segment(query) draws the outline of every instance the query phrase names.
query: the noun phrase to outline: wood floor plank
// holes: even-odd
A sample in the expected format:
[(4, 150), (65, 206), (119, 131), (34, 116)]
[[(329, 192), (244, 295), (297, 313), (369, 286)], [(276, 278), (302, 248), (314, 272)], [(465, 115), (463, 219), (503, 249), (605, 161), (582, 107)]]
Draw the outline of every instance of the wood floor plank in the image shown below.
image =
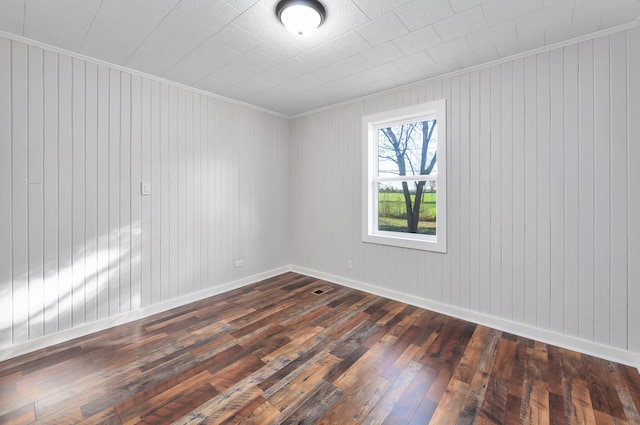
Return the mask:
[(456, 379), (452, 379), (446, 389), (434, 413), (432, 420), (433, 424), (446, 425), (455, 425), (458, 421), (458, 413), (462, 411), (464, 407), (464, 401), (469, 390), (469, 384)]
[(420, 347), (410, 344), (391, 366), (382, 371), (381, 375), (385, 378), (390, 381), (395, 381), (402, 372), (414, 358), (420, 349)]
[(331, 425), (345, 421), (352, 424), (359, 424), (364, 421), (372, 409), (391, 385), (390, 381), (372, 372), (367, 372), (361, 376), (360, 381), (354, 385), (353, 389), (347, 391), (343, 391), (344, 396), (337, 400), (333, 406), (317, 423), (320, 425)]
[(618, 388), (618, 392), (620, 400), (622, 403), (626, 419), (628, 423), (633, 424), (640, 424), (640, 414), (637, 405), (635, 405), (629, 393), (621, 388)]
[(17, 425), (33, 423), (35, 420), (35, 408), (33, 402), (27, 405), (8, 412), (0, 416), (0, 423), (10, 425)]
[(563, 395), (565, 399), (565, 418), (568, 425), (591, 423), (595, 423), (595, 416), (591, 401), (589, 390), (585, 377), (585, 373), (581, 354), (575, 352), (570, 350), (561, 349), (562, 363), (563, 387)]
[(491, 374), (505, 382), (509, 382), (511, 378), (517, 344), (513, 341), (506, 339), (503, 335), (499, 342), (492, 368)]
[(193, 372), (201, 371), (191, 377), (192, 374), (182, 374), (174, 377), (158, 385), (152, 387), (144, 391), (134, 394), (130, 397), (114, 405), (116, 411), (122, 420), (126, 421), (133, 417), (138, 417), (142, 418), (159, 409), (175, 399), (177, 395), (188, 394), (190, 389), (202, 385), (211, 379), (211, 374), (207, 371), (198, 368), (194, 368)]
[(421, 368), (416, 374), (413, 379), (406, 388), (402, 396), (400, 397), (384, 420), (383, 424), (409, 423), (429, 389), (433, 385), (435, 377), (434, 371), (428, 368)]
[(101, 424), (102, 425), (115, 425), (123, 423), (122, 419), (118, 415), (114, 407), (110, 407), (91, 416), (77, 423), (79, 425)]
[(282, 367), (272, 370), (274, 372), (256, 384), (266, 393), (273, 393), (283, 386), (287, 384), (298, 375), (308, 368), (307, 367), (326, 355), (327, 352), (333, 353), (330, 349), (331, 347), (326, 344), (326, 341), (320, 340), (314, 344), (298, 351), (298, 355), (294, 360), (290, 361), (287, 359)]
[(375, 364), (380, 357), (385, 355), (393, 345), (395, 338), (391, 337), (387, 339), (383, 339), (368, 350), (359, 358), (341, 375), (333, 381), (333, 384), (344, 390), (348, 390), (353, 387), (353, 385), (359, 381), (359, 375), (365, 372), (375, 365)]
[(409, 425), (422, 425), (430, 423), (436, 410), (438, 406), (437, 403), (434, 402), (425, 397), (422, 400), (420, 404), (414, 413), (413, 417), (409, 423)]
[(565, 424), (564, 400), (561, 394), (558, 394), (554, 392), (549, 392), (550, 425), (560, 425)]
[(608, 415), (622, 420), (626, 419), (623, 406), (621, 402), (613, 379), (615, 379), (610, 372), (609, 366), (607, 362), (603, 360), (588, 356), (582, 356), (591, 403), (594, 410), (604, 413)]
[(233, 415), (228, 417), (225, 421), (221, 422), (220, 425), (226, 425), (235, 424), (239, 423), (247, 417), (254, 411), (268, 401), (261, 395), (259, 395), (250, 401), (243, 407), (237, 410)]
[(252, 412), (246, 417), (239, 422), (240, 425), (260, 425), (272, 423), (277, 418), (280, 413), (281, 412), (266, 400), (262, 405), (259, 406)]
[(274, 406), (282, 411), (295, 404), (300, 400), (305, 398), (312, 394), (321, 386), (325, 383), (324, 377), (332, 367), (334, 365), (339, 362), (339, 358), (329, 354), (320, 359), (315, 363), (311, 365), (301, 374), (289, 382), (289, 384), (269, 396), (269, 400)]
[(283, 425), (312, 425), (342, 397), (344, 393), (339, 389), (327, 382), (323, 382), (321, 386), (296, 409), (287, 417), (282, 420), (277, 421)]
[(247, 387), (242, 391), (238, 391), (219, 394), (173, 422), (176, 425), (187, 425), (204, 423), (214, 423), (219, 424), (236, 414), (237, 411), (241, 409), (256, 398), (262, 395), (261, 389), (255, 387)]
[(469, 384), (475, 374), (481, 359), (482, 354), (484, 350), (491, 331), (491, 329), (483, 326), (478, 326), (474, 332), (469, 342), (466, 347), (465, 351), (456, 368), (453, 377), (465, 383)]
[[(414, 361), (412, 361), (404, 370), (383, 396), (380, 401), (371, 411), (362, 423), (368, 425), (377, 424), (381, 424), (401, 398), (408, 387), (414, 380), (419, 371), (424, 368), (422, 365)], [(433, 370), (432, 374), (436, 374)]]
[(521, 417), (526, 423), (531, 424), (545, 425), (549, 424), (549, 402), (548, 379), (547, 352), (541, 350), (528, 348), (523, 385)]
[(504, 423), (505, 412), (509, 387), (506, 381), (492, 374), (489, 379), (478, 417), (477, 423), (481, 425), (498, 424)]
[(527, 346), (519, 342), (516, 345), (515, 352), (511, 368), (511, 374), (509, 380), (510, 385), (509, 390), (510, 395), (521, 399), (523, 391), (523, 385), (527, 353)]
[(481, 406), (484, 401), (490, 375), (482, 370), (477, 370), (470, 384), (469, 390), (465, 399), (463, 408), (458, 417), (458, 423), (475, 423), (479, 415)]
[(0, 424), (193, 424), (197, 423), (258, 425), (275, 424), (469, 424), (597, 424), (640, 425), (640, 375), (636, 369), (472, 323), (307, 276), (289, 272), (276, 277), (165, 312), (0, 363)]
[(137, 417), (132, 417), (132, 423), (158, 424), (164, 421), (168, 422), (172, 422), (186, 415), (200, 406), (212, 398), (216, 397), (219, 393), (210, 383), (206, 382), (191, 390), (182, 391), (174, 396), (175, 397), (165, 404), (156, 406), (154, 410), (145, 412), (143, 416), (138, 419)]

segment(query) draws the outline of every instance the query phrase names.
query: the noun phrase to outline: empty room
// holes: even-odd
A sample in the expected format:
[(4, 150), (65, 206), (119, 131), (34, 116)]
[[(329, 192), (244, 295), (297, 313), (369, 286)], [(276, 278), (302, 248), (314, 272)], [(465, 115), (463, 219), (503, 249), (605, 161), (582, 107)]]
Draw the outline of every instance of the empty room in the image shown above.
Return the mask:
[(640, 425), (640, 0), (1, 0), (0, 5), (0, 424), (555, 424)]

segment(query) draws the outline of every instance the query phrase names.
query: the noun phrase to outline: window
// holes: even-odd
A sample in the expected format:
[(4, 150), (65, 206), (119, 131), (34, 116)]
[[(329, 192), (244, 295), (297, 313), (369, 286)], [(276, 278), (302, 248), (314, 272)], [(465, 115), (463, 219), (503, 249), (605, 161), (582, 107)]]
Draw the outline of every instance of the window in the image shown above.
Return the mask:
[(363, 117), (364, 159), (363, 163), (364, 179), (363, 214), (363, 241), (368, 242), (445, 253), (446, 248), (446, 100), (441, 100)]

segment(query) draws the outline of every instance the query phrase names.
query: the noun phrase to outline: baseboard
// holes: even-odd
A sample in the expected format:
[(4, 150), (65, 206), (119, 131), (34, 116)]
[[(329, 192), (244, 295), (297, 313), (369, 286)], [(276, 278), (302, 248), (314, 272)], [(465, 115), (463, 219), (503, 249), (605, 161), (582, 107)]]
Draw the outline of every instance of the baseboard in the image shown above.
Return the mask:
[(395, 300), (493, 328), (553, 345), (634, 367), (640, 371), (640, 356), (636, 353), (561, 334), (548, 330), (542, 329), (468, 310), (436, 302), (423, 298), (410, 295), (358, 281), (298, 266), (291, 266), (291, 271), (306, 275)]
[(213, 296), (239, 288), (282, 274), (291, 270), (290, 266), (285, 266), (223, 284), (177, 298), (152, 305), (76, 327), (14, 345), (0, 350), (0, 361), (6, 360), (49, 347), (97, 332), (128, 323), (166, 311)]
[(440, 303), (347, 278), (297, 266), (284, 266), (170, 300), (53, 334), (0, 349), (0, 361), (6, 360), (120, 325), (128, 323), (239, 288), (291, 271), (317, 278), (402, 302), (525, 337), (634, 367), (640, 371), (640, 358), (638, 354), (616, 348), (503, 319)]

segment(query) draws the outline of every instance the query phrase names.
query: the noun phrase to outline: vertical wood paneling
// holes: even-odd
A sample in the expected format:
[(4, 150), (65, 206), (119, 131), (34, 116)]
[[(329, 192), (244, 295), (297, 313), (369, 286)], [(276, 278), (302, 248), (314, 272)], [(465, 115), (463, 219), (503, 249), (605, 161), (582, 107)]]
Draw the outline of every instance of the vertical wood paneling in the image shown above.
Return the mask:
[(513, 180), (512, 192), (513, 196), (512, 217), (513, 241), (513, 319), (519, 322), (525, 322), (525, 265), (526, 261), (525, 252), (525, 207), (526, 203), (525, 196), (525, 104), (525, 73), (524, 60), (518, 60), (513, 63), (513, 95), (512, 136)]
[(215, 197), (211, 196), (214, 191), (216, 184), (214, 180), (215, 172), (214, 165), (215, 165), (213, 144), (209, 142), (210, 138), (209, 134), (213, 134), (212, 128), (214, 127), (215, 110), (213, 100), (203, 96), (202, 101), (201, 136), (201, 144), (205, 153), (202, 158), (205, 162), (204, 171), (207, 183), (203, 185), (203, 213), (206, 220), (207, 232), (203, 234), (203, 238), (206, 239), (205, 244), (207, 248), (206, 255), (203, 262), (203, 274), (206, 269), (206, 275), (203, 284), (212, 285), (215, 281), (215, 261), (216, 258), (214, 234), (215, 236)]
[(167, 276), (162, 273), (164, 267), (167, 263), (162, 261), (165, 245), (161, 237), (162, 220), (163, 216), (162, 201), (164, 189), (162, 174), (162, 158), (163, 144), (160, 136), (161, 132), (160, 124), (162, 108), (160, 86), (158, 82), (152, 81), (150, 89), (150, 168), (150, 176), (152, 192), (150, 206), (150, 238), (149, 242), (150, 248), (150, 303), (154, 304), (162, 300), (162, 294)]
[(43, 262), (43, 164), (43, 124), (43, 53), (42, 49), (29, 46), (28, 51), (28, 115), (27, 119), (28, 149), (28, 255), (29, 338), (36, 338), (42, 336), (44, 331)]
[[(640, 28), (637, 27), (627, 32), (628, 39), (626, 44), (628, 60), (628, 91), (629, 95), (627, 112), (629, 117), (640, 117), (640, 82), (634, 76), (640, 75), (640, 55), (637, 48), (640, 43)], [(640, 182), (640, 168), (636, 165), (640, 163), (640, 144), (636, 142), (640, 139), (640, 120), (634, 118), (629, 122), (628, 133), (628, 182)], [(628, 241), (628, 253), (629, 257), (628, 274), (629, 282), (640, 282), (640, 230), (640, 223), (636, 220), (630, 220), (628, 224), (628, 232), (631, 236)], [(627, 323), (640, 324), (640, 309), (638, 305), (640, 301), (640, 286), (632, 283), (628, 288), (628, 297), (630, 301)], [(634, 183), (628, 186), (628, 217), (640, 217), (640, 192)], [(640, 352), (640, 336), (636, 326), (628, 326), (628, 349), (636, 353)]]
[[(233, 161), (233, 143), (223, 143), (216, 143), (220, 148), (219, 153), (220, 161), (221, 185), (216, 191), (219, 195), (217, 204), (221, 214), (218, 222), (221, 237), (217, 269), (218, 268), (221, 272), (217, 282), (222, 282), (231, 279), (231, 273), (228, 269), (224, 268), (224, 264), (230, 264), (235, 254), (233, 240), (233, 231), (235, 217), (232, 208), (233, 207), (232, 196), (235, 190), (235, 182), (233, 178), (233, 169), (230, 165)], [(231, 110), (228, 110), (218, 105), (219, 118), (217, 123), (221, 126), (223, 122), (231, 122), (234, 127), (237, 123), (233, 121), (233, 115)], [(222, 133), (224, 139), (228, 141), (232, 140), (232, 133), (229, 128), (224, 128)], [(225, 224), (232, 224), (229, 226)]]
[(537, 271), (538, 218), (536, 213), (538, 206), (537, 198), (538, 188), (538, 154), (537, 150), (538, 138), (538, 114), (537, 107), (538, 103), (536, 85), (537, 77), (536, 56), (530, 56), (525, 59), (524, 82), (524, 176), (524, 256), (525, 260), (524, 267), (524, 314), (526, 323), (536, 323), (536, 307), (537, 303), (536, 292), (538, 278)]
[(198, 94), (193, 94), (187, 112), (188, 129), (193, 139), (193, 149), (192, 153), (193, 169), (193, 221), (193, 277), (191, 280), (191, 290), (200, 290), (203, 286), (203, 264), (207, 264), (206, 255), (207, 248), (203, 236), (208, 233), (208, 222), (206, 213), (203, 210), (203, 201), (206, 199), (203, 187), (206, 185), (206, 177), (202, 170), (206, 160), (204, 152), (201, 142), (201, 124), (202, 120), (201, 113), (202, 111), (206, 117), (206, 111), (202, 107), (202, 96)]
[[(151, 196), (147, 196), (141, 197), (141, 214), (140, 219), (141, 245), (138, 260), (140, 264), (140, 302), (141, 306), (150, 305), (152, 293), (151, 289), (152, 273), (152, 255), (155, 251), (152, 247), (151, 241), (152, 237), (151, 225), (152, 219), (152, 200), (157, 199), (156, 193), (159, 189), (159, 185), (154, 185), (152, 178), (152, 165), (154, 154), (158, 149), (152, 150), (151, 131), (151, 82), (147, 79), (142, 79), (141, 84), (141, 91), (140, 106), (141, 110), (140, 119), (140, 143), (141, 147), (140, 160), (140, 166), (141, 182), (145, 182), (151, 184)], [(134, 178), (133, 182), (135, 185), (136, 181)]]
[(170, 272), (171, 263), (170, 258), (170, 244), (171, 240), (170, 235), (171, 230), (170, 213), (170, 187), (171, 171), (169, 167), (170, 162), (169, 107), (169, 87), (165, 85), (160, 85), (160, 119), (158, 123), (160, 127), (160, 167), (159, 171), (160, 175), (160, 205), (158, 209), (160, 213), (160, 226), (157, 231), (160, 248), (160, 280), (161, 284), (160, 293), (160, 300), (166, 300), (170, 298), (170, 283), (171, 279)]
[(580, 297), (578, 277), (579, 273), (579, 171), (578, 163), (579, 157), (579, 121), (578, 68), (578, 49), (575, 45), (564, 48), (564, 169), (564, 208), (565, 212), (564, 225), (564, 261), (564, 278), (565, 286), (564, 301), (565, 331), (571, 335), (579, 335), (579, 301)]
[[(470, 274), (470, 187), (471, 183), (470, 172), (471, 157), (470, 149), (472, 141), (469, 124), (470, 108), (470, 85), (469, 74), (463, 74), (460, 79), (461, 90), (460, 91), (460, 126), (461, 130), (460, 169), (460, 246), (461, 305), (468, 309), (471, 303), (470, 290), (472, 283), (476, 278)], [(433, 285), (433, 277), (430, 283)]]
[[(211, 165), (210, 170), (210, 176), (209, 199), (211, 212), (212, 224), (209, 228), (209, 237), (210, 249), (212, 249), (210, 273), (210, 279), (214, 282), (218, 283), (221, 279), (222, 269), (219, 265), (222, 257), (222, 238), (223, 229), (221, 225), (222, 208), (219, 204), (222, 198), (223, 176), (222, 169), (223, 162), (221, 159), (220, 143), (211, 143), (209, 147)], [(220, 109), (219, 104), (209, 100), (209, 116), (207, 130), (208, 133), (212, 133), (218, 126), (220, 122)], [(213, 196), (214, 193), (219, 195)]]
[(110, 68), (109, 73), (109, 106), (108, 171), (108, 260), (109, 279), (108, 283), (109, 315), (114, 315), (120, 313), (120, 264), (121, 258), (119, 234), (121, 230), (120, 215), (120, 133), (121, 129), (120, 124), (121, 90), (120, 92), (121, 72)]
[(110, 236), (109, 225), (109, 100), (110, 96), (109, 83), (109, 69), (103, 66), (98, 66), (97, 85), (98, 83), (97, 106), (97, 214), (97, 266), (97, 315), (98, 319), (109, 317), (110, 306), (109, 299), (109, 272), (110, 268), (109, 255), (109, 240)]
[(13, 341), (13, 331), (12, 320), (14, 316), (13, 311), (13, 289), (12, 226), (13, 222), (12, 215), (12, 88), (12, 44), (8, 39), (0, 38), (0, 198), (4, 200), (0, 205), (0, 310), (4, 313), (0, 318), (0, 341)]
[(60, 55), (58, 61), (59, 72), (58, 79), (59, 94), (58, 115), (59, 122), (58, 127), (58, 159), (59, 163), (58, 172), (58, 251), (59, 283), (58, 290), (59, 326), (60, 330), (71, 328), (73, 324), (72, 309), (73, 275), (72, 271), (73, 261), (73, 228), (72, 189), (73, 185), (72, 176), (72, 161), (73, 155), (72, 138), (72, 60), (68, 56)]
[(98, 240), (98, 163), (102, 161), (98, 156), (98, 66), (91, 63), (86, 63), (85, 72), (85, 160), (85, 207), (85, 322), (95, 321), (98, 317), (98, 276), (100, 272), (99, 267)]
[(143, 166), (149, 163), (143, 160), (141, 155), (142, 143), (142, 79), (137, 76), (131, 76), (131, 129), (130, 162), (130, 184), (131, 198), (130, 221), (130, 287), (131, 293), (130, 308), (134, 310), (141, 307), (142, 269), (142, 257), (141, 253), (142, 245), (142, 200), (140, 196), (140, 184), (143, 180), (144, 171), (144, 181), (148, 182), (148, 170)]
[(594, 340), (605, 345), (610, 343), (609, 337), (610, 317), (610, 292), (611, 278), (610, 261), (611, 239), (610, 233), (611, 213), (611, 181), (610, 176), (611, 172), (610, 113), (610, 74), (609, 70), (610, 56), (610, 41), (608, 37), (594, 40), (594, 118), (597, 117), (594, 122), (595, 158), (595, 185), (594, 189), (595, 207), (595, 218), (594, 287), (595, 291), (594, 296), (596, 307), (594, 313)]
[(11, 149), (12, 177), (11, 202), (12, 210), (13, 294), (13, 337), (15, 342), (21, 342), (28, 339), (28, 315), (29, 309), (28, 286), (28, 227), (27, 214), (28, 210), (27, 189), (28, 184), (27, 151), (27, 55), (27, 47), (21, 44), (13, 42), (12, 47), (11, 73), (12, 77), (12, 105), (11, 118), (12, 144)]
[(513, 319), (513, 195), (513, 145), (512, 141), (513, 129), (513, 63), (506, 63), (501, 66), (502, 70), (501, 75), (502, 84), (501, 91), (502, 95), (501, 102), (501, 177), (501, 194), (502, 202), (500, 207), (502, 220), (501, 243), (502, 248), (501, 265), (502, 280), (501, 285), (501, 307), (503, 318)]
[(198, 167), (194, 154), (195, 146), (195, 139), (193, 129), (193, 105), (194, 101), (192, 92), (185, 92), (185, 122), (184, 139), (186, 146), (186, 206), (185, 208), (186, 214), (185, 220), (187, 245), (186, 250), (186, 277), (184, 282), (186, 293), (193, 292), (194, 285), (196, 278), (195, 271), (196, 243), (194, 231), (194, 226), (196, 226), (195, 203), (195, 195), (200, 188), (196, 186), (195, 172)]
[(490, 130), (491, 134), (490, 147), (490, 192), (489, 196), (490, 212), (490, 272), (489, 276), (490, 294), (490, 314), (500, 316), (502, 311), (501, 300), (501, 284), (502, 280), (501, 269), (502, 248), (501, 243), (502, 237), (501, 214), (502, 209), (501, 186), (501, 148), (502, 144), (501, 123), (501, 103), (502, 99), (501, 86), (501, 67), (496, 66), (491, 68), (491, 111)]
[(628, 180), (628, 146), (638, 141), (628, 139), (627, 131), (629, 120), (633, 121), (638, 119), (628, 114), (627, 107), (628, 102), (627, 79), (627, 46), (626, 33), (616, 33), (611, 36), (611, 47), (610, 54), (611, 66), (610, 70), (611, 84), (611, 204), (611, 311), (616, 313), (611, 316), (611, 346), (627, 349), (628, 328), (628, 291), (629, 287), (628, 264), (628, 218), (628, 190), (634, 186), (637, 191), (637, 182)]
[(188, 175), (187, 162), (187, 143), (185, 136), (186, 126), (186, 118), (185, 95), (184, 90), (179, 89), (177, 93), (174, 130), (172, 132), (176, 142), (176, 202), (177, 206), (176, 225), (176, 251), (177, 255), (176, 276), (176, 292), (181, 295), (185, 293), (185, 286), (188, 273), (188, 262), (190, 258), (187, 254), (189, 244), (187, 230), (191, 222), (187, 216), (187, 205), (188, 201), (187, 186)]
[(564, 203), (565, 184), (564, 179), (564, 70), (564, 53), (561, 48), (550, 52), (550, 93), (551, 111), (550, 124), (551, 130), (550, 141), (551, 145), (550, 150), (550, 203), (551, 237), (550, 256), (551, 260), (550, 285), (551, 290), (549, 303), (550, 313), (550, 326), (553, 331), (561, 333), (565, 331), (564, 303), (565, 289), (564, 256), (565, 249), (564, 244), (564, 222), (565, 218)]
[(28, 274), (29, 320), (29, 338), (36, 338), (42, 336), (44, 332), (43, 260), (43, 192), (42, 183), (30, 183), (28, 189), (28, 233), (29, 237), (28, 242), (28, 266), (29, 270)]
[(491, 104), (491, 86), (490, 69), (486, 68), (481, 71), (480, 80), (480, 143), (479, 158), (480, 162), (479, 195), (479, 235), (480, 251), (479, 255), (480, 269), (479, 279), (480, 283), (480, 311), (488, 315), (491, 309), (491, 284), (490, 280), (491, 246), (491, 229), (490, 225), (491, 217)]
[(86, 273), (85, 268), (85, 185), (86, 179), (85, 174), (86, 160), (85, 147), (86, 141), (85, 134), (86, 112), (85, 101), (85, 62), (77, 59), (72, 59), (72, 142), (71, 172), (72, 176), (72, 275), (72, 325), (77, 326), (84, 323)]
[(43, 102), (44, 67), (43, 49), (30, 46), (28, 48), (28, 74), (27, 87), (28, 97), (27, 101), (28, 113), (27, 121), (28, 125), (28, 166), (29, 184), (41, 184), (43, 180)]
[(594, 316), (594, 214), (595, 209), (594, 194), (595, 183), (594, 176), (594, 106), (593, 41), (587, 41), (579, 44), (579, 77), (578, 81), (580, 101), (579, 106), (579, 191), (579, 205), (580, 211), (579, 220), (579, 274), (578, 279), (580, 287), (579, 292), (579, 301), (580, 337), (590, 340), (593, 340)]
[(118, 136), (120, 144), (119, 149), (120, 157), (118, 161), (120, 173), (118, 177), (119, 181), (119, 221), (120, 225), (118, 234), (119, 244), (118, 250), (119, 254), (119, 312), (126, 312), (131, 310), (132, 293), (131, 288), (131, 230), (132, 226), (131, 217), (131, 190), (132, 186), (131, 175), (132, 168), (131, 159), (131, 76), (127, 73), (122, 73), (120, 79), (120, 131)]
[[(448, 197), (448, 205), (454, 213), (450, 215), (448, 222), (448, 236), (451, 241), (457, 241), (449, 245), (448, 251), (453, 260), (451, 266), (451, 298), (455, 304), (463, 306), (468, 306), (468, 299), (463, 301), (462, 298), (463, 292), (461, 288), (460, 242), (461, 218), (460, 212), (461, 204), (461, 173), (450, 173), (450, 177), (447, 182), (451, 190), (450, 189), (451, 196)], [(453, 169), (460, 170), (461, 146), (462, 142), (461, 135), (461, 128), (458, 126), (452, 126), (450, 135), (451, 141), (451, 160)], [(452, 114), (449, 119), (459, 121), (461, 116), (461, 104), (460, 100), (461, 86), (460, 78), (459, 76), (452, 79), (452, 89), (450, 101)], [(407, 271), (415, 271), (414, 267)]]
[(550, 273), (551, 225), (550, 221), (551, 213), (550, 201), (551, 185), (551, 168), (550, 164), (551, 158), (551, 146), (550, 142), (551, 134), (550, 124), (551, 120), (550, 103), (550, 63), (549, 52), (537, 55), (537, 155), (538, 162), (537, 177), (537, 264), (536, 325), (541, 328), (550, 329), (550, 304), (551, 300)]
[(537, 236), (537, 196), (539, 183), (537, 172), (538, 167), (537, 146), (538, 142), (537, 125), (537, 107), (538, 103), (536, 85), (537, 77), (536, 56), (530, 56), (525, 59), (524, 70), (524, 191), (524, 297), (524, 320), (528, 323), (536, 323), (537, 298)]
[(479, 138), (480, 130), (480, 107), (479, 72), (472, 72), (470, 75), (470, 110), (469, 125), (471, 137), (470, 144), (470, 157), (469, 218), (470, 226), (469, 235), (470, 245), (469, 256), (471, 282), (470, 295), (470, 308), (478, 312), (480, 305), (480, 283), (478, 278), (480, 273), (480, 224), (479, 220), (480, 214), (480, 176), (481, 172), (480, 155), (480, 142)]
[(169, 207), (168, 210), (168, 236), (169, 276), (169, 298), (173, 298), (180, 295), (178, 268), (180, 248), (178, 244), (179, 207), (181, 203), (179, 197), (179, 180), (184, 177), (179, 175), (178, 164), (178, 149), (179, 145), (178, 136), (178, 127), (177, 123), (178, 117), (178, 87), (170, 86), (168, 92), (168, 155), (167, 159), (168, 173), (168, 195), (167, 199)]

